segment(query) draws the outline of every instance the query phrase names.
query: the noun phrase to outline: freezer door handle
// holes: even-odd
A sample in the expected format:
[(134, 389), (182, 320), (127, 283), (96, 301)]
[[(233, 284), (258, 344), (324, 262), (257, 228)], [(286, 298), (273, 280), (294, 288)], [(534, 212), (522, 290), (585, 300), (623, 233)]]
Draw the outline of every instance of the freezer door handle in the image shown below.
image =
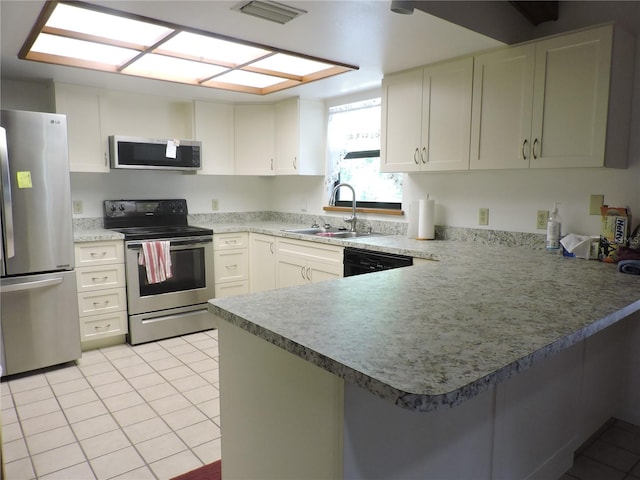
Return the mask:
[(0, 126), (0, 181), (2, 189), (2, 200), (1, 198), (3, 212), (2, 213), (4, 232), (4, 244), (6, 257), (11, 258), (15, 256), (14, 236), (11, 187), (8, 152), (6, 133), (5, 129)]
[(2, 293), (17, 292), (37, 289), (44, 288), (60, 284), (64, 281), (62, 277), (55, 277), (57, 278), (47, 279), (17, 284), (7, 285), (2, 287)]

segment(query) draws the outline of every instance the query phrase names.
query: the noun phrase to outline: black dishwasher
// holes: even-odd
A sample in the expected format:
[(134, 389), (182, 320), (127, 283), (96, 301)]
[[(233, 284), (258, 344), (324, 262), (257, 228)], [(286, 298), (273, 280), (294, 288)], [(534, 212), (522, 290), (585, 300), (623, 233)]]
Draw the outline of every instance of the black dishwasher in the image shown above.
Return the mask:
[(409, 256), (388, 253), (376, 252), (367, 250), (348, 247), (344, 249), (344, 277), (370, 273), (376, 271), (385, 270), (409, 266), (413, 265), (413, 258)]

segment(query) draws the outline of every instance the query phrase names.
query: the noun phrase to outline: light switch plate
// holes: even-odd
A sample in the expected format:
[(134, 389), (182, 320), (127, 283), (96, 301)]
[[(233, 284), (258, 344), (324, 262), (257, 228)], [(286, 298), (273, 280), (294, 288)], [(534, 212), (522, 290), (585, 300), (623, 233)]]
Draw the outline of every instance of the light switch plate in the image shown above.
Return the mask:
[(479, 211), (478, 224), (481, 225), (488, 225), (489, 223), (489, 209), (487, 208), (480, 208)]
[(73, 210), (73, 214), (82, 214), (83, 212), (83, 204), (82, 200), (73, 200), (72, 205)]
[(604, 195), (600, 194), (591, 194), (589, 201), (589, 215), (601, 215), (600, 207), (604, 205)]

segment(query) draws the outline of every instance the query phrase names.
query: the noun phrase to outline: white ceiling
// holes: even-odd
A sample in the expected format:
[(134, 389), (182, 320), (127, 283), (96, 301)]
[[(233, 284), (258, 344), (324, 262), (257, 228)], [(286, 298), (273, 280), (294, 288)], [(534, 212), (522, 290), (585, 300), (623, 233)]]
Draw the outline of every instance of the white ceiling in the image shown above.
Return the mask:
[(286, 4), (303, 9), (308, 13), (284, 25), (256, 18), (230, 10), (240, 1), (124, 1), (96, 1), (92, 3), (185, 26), (356, 66), (360, 70), (263, 97), (158, 81), (19, 60), (17, 54), (44, 5), (45, 1), (28, 1), (0, 0), (1, 33), (1, 73), (3, 78), (18, 79), (51, 79), (61, 82), (103, 87), (115, 90), (137, 91), (175, 97), (240, 102), (272, 101), (296, 95), (307, 98), (330, 98), (377, 87), (385, 74), (501, 45), (498, 41), (450, 23), (416, 9), (412, 15), (399, 15), (390, 11), (390, 1), (340, 0), (282, 0)]

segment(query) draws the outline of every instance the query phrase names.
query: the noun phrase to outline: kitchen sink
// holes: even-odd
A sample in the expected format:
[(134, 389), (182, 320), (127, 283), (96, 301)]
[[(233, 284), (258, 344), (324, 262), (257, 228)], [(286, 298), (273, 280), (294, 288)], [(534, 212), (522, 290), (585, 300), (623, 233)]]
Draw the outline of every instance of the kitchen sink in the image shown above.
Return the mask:
[(322, 237), (335, 238), (348, 238), (363, 237), (380, 236), (384, 235), (383, 233), (369, 232), (353, 232), (346, 230), (341, 230), (333, 228), (328, 229), (320, 227), (307, 227), (305, 228), (284, 229), (285, 232)]

